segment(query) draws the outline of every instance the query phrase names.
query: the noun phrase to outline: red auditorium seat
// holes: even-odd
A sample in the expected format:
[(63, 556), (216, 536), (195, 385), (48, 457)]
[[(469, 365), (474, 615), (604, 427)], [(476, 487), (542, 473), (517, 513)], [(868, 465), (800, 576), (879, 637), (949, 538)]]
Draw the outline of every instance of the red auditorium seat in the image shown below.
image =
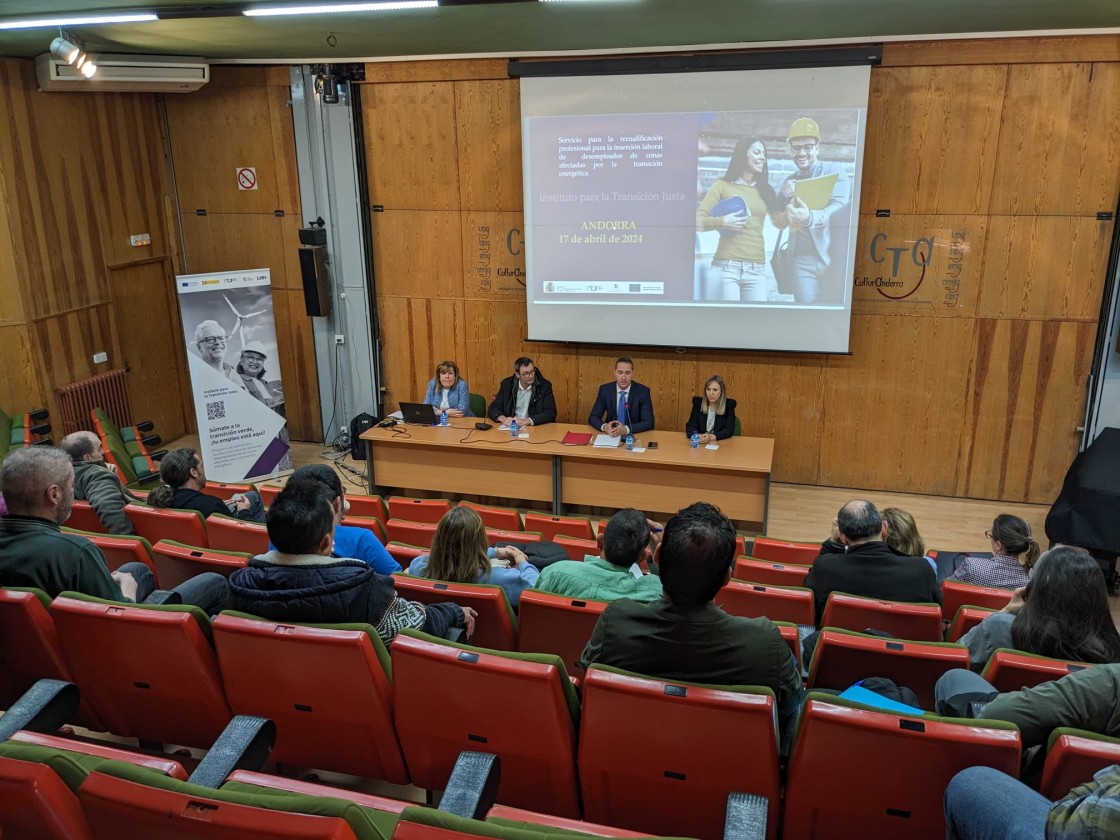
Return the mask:
[(757, 584), (784, 586), (802, 587), (811, 567), (758, 560), (754, 558), (744, 556), (737, 559), (735, 565), (733, 575), (734, 579)]
[(67, 526), (64, 530), (87, 538), (99, 548), (104, 556), (107, 568), (112, 571), (129, 562), (140, 562), (146, 564), (156, 575), (156, 569), (150, 544), (142, 537), (131, 535), (112, 535), (100, 533), (76, 531)]
[(937, 642), (915, 642), (892, 639), (827, 628), (821, 632), (811, 661), (807, 687), (843, 690), (860, 680), (870, 677), (885, 677), (911, 689), (918, 695), (922, 708), (931, 709), (935, 706), (934, 689), (936, 681), (949, 669), (970, 667), (968, 649), (960, 645)]
[(734, 690), (657, 680), (596, 665), (588, 669), (583, 685), (583, 709), (580, 732), (579, 769), (585, 817), (592, 822), (621, 826), (650, 833), (722, 840), (728, 796), (732, 791), (765, 796), (770, 802), (767, 837), (776, 838), (780, 780), (773, 694), (766, 689)]
[(999, 721), (951, 722), (933, 715), (905, 716), (866, 708), (829, 696), (810, 692), (805, 701), (791, 757), (785, 799), (783, 837), (787, 840), (860, 840), (867, 838), (905, 838), (909, 840), (943, 840), (946, 834), (943, 812), (943, 795), (948, 782), (959, 770), (978, 765), (992, 767), (1017, 778), (1022, 744), (1015, 725)]
[(956, 642), (970, 630), (981, 622), (995, 611), (976, 607), (962, 606), (956, 612), (945, 633), (945, 641)]
[(1084, 663), (1055, 659), (1007, 649), (1001, 649), (993, 653), (981, 675), (1000, 692), (1011, 692), (1061, 678), (1071, 673), (1093, 667), (1091, 663)]
[(185, 781), (189, 776), (182, 765), (171, 756), (134, 752), (106, 744), (78, 740), (71, 738), (22, 730), (12, 735), (9, 743), (16, 742), (79, 755), (120, 761), (151, 769), (168, 777)]
[(941, 585), (943, 601), (942, 611), (944, 616), (955, 616), (959, 608), (966, 605), (994, 610), (1000, 610), (1010, 601), (1013, 591), (1009, 589), (1003, 589), (979, 586), (950, 580), (944, 580)]
[[(36, 589), (0, 588), (0, 668), (0, 709), (6, 709), (34, 685), (38, 679), (54, 679), (70, 682), (75, 681), (62, 652), (54, 619), (50, 611), (50, 600), (46, 593)], [(74, 721), (77, 725), (97, 731), (104, 731), (105, 727), (83, 698)]]
[(518, 644), (522, 652), (555, 654), (560, 657), (571, 675), (581, 677), (584, 670), (578, 661), (600, 615), (607, 608), (607, 602), (572, 598), (529, 588), (522, 593), (519, 610)]
[(161, 540), (152, 548), (161, 588), (170, 589), (203, 572), (214, 572), (227, 577), (235, 570), (246, 566), (251, 558), (250, 553), (221, 551), (187, 545), (167, 540)]
[(228, 781), (272, 790), (344, 799), (355, 804), (386, 813), (401, 813), (406, 807), (410, 807), (415, 803), (362, 793), (349, 789), (342, 788), (280, 776), (244, 770), (236, 770), (228, 776)]
[(196, 607), (125, 605), (68, 592), (53, 600), (51, 610), (58, 632), (60, 647), (74, 677), (95, 713), (114, 734), (180, 745), (208, 748), (232, 717), (223, 693), (216, 656), (211, 643), (209, 618)]
[(349, 505), (347, 513), (352, 516), (369, 517), (375, 518), (384, 523), (390, 518), (386, 504), (380, 496), (374, 495), (346, 493), (345, 499)]
[(30, 840), (93, 840), (86, 819), (74, 793), (49, 766), (37, 762), (18, 760), (0, 755), (0, 836)]
[(277, 740), (270, 758), (274, 761), (380, 779), (406, 785), (408, 777), (394, 727), (388, 653), (371, 627), (365, 625), (305, 626), (270, 622), (234, 612), (224, 612), (213, 621), (213, 635), (226, 696), (233, 713), (267, 717), (277, 725)]
[(253, 484), (239, 483), (224, 483), (207, 481), (201, 492), (218, 499), (223, 502), (228, 501), (234, 494), (244, 494), (256, 490)]
[(252, 522), (218, 514), (214, 514), (207, 519), (206, 526), (210, 547), (215, 550), (245, 553), (253, 555), (265, 554), (268, 550), (269, 540), (266, 526), (261, 523)]
[(497, 585), (449, 583), (397, 573), (393, 577), (397, 594), (406, 599), (426, 603), (452, 602), (464, 607), (471, 607), (478, 613), (473, 637), (466, 641), (477, 646), (504, 651), (517, 650), (517, 621), (503, 589)]
[(84, 532), (101, 533), (107, 533), (104, 525), (88, 501), (74, 500), (70, 514), (64, 524), (68, 528)]
[(133, 523), (135, 532), (146, 539), (153, 545), (162, 540), (168, 540), (204, 548), (209, 547), (209, 542), (203, 516), (198, 511), (157, 508), (133, 504), (128, 504), (124, 510)]
[(916, 604), (864, 598), (833, 591), (829, 596), (819, 625), (859, 631), (871, 628), (889, 633), (897, 638), (915, 641), (939, 641), (942, 637), (942, 622), (940, 606), (933, 604)]
[(563, 536), (582, 539), (595, 539), (595, 534), (592, 529), (590, 521), (581, 517), (569, 517), (551, 516), (546, 514), (526, 513), (524, 519), (524, 530), (540, 532), (545, 540), (553, 540), (558, 536)]
[(268, 509), (284, 487), (271, 484), (262, 484), (257, 486), (257, 490), (261, 498), (263, 506)]
[(531, 531), (510, 531), (498, 529), (486, 528), (486, 535), (487, 542), (491, 545), (510, 542), (519, 543), (538, 542), (542, 542), (542, 536), (539, 532)]
[(398, 542), (419, 546), (430, 549), (437, 525), (433, 523), (422, 523), (390, 518), (385, 524), (388, 539), (393, 542)]
[(578, 700), (560, 658), (550, 655), (503, 653), (445, 642), (412, 630), (404, 630), (394, 639), (391, 649), (395, 693), (394, 712), (396, 728), (414, 784), (430, 790), (445, 788), (456, 759), (463, 749), (497, 754), (501, 761), (501, 782), (496, 799), (505, 804), (572, 818), (580, 818), (575, 758)]
[(599, 556), (600, 550), (597, 541), (564, 537), (557, 537), (552, 541), (562, 547), (568, 555), (569, 559), (577, 561), (583, 561), (586, 556)]
[(348, 515), (343, 518), (341, 524), (345, 526), (363, 528), (371, 531), (383, 545), (387, 542), (387, 535), (384, 524), (379, 519), (372, 517)]
[(1040, 788), (1040, 792), (1049, 799), (1056, 800), (1062, 798), (1077, 786), (1090, 781), (1099, 770), (1114, 764), (1120, 764), (1120, 739), (1069, 728), (1057, 728), (1050, 736)]
[(502, 821), (509, 823), (539, 826), (545, 829), (556, 829), (599, 837), (632, 838), (644, 838), (652, 836), (644, 833), (606, 826), (581, 820), (567, 819), (502, 805), (495, 805), (487, 812), (486, 821)]
[(460, 501), (458, 506), (469, 508), (477, 512), (486, 527), (508, 530), (518, 531), (522, 530), (523, 526), (521, 515), (517, 509), (501, 507), (491, 507), (477, 504), (466, 501)]
[(783, 621), (795, 624), (814, 625), (814, 596), (810, 589), (758, 585), (732, 580), (719, 590), (714, 601), (728, 614), (750, 618), (765, 617), (773, 621)]
[(767, 560), (772, 562), (789, 563), (803, 565), (811, 565), (820, 553), (820, 544), (794, 542), (778, 540), (761, 536), (755, 538), (750, 556), (760, 560)]
[(437, 523), (451, 508), (451, 502), (446, 499), (421, 499), (398, 496), (391, 496), (387, 501), (389, 519), (401, 519), (413, 522)]
[(409, 545), (401, 542), (387, 542), (386, 548), (390, 555), (401, 565), (402, 569), (407, 570), (412, 560), (421, 555), (428, 554), (430, 549), (425, 547)]

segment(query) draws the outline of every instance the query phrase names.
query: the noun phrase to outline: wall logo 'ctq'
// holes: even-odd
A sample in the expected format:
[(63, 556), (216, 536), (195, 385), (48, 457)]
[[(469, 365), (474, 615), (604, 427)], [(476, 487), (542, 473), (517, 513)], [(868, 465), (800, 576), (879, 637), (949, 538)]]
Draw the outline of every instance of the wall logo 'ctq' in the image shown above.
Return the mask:
[[(926, 271), (931, 262), (935, 241), (934, 237), (920, 237), (907, 246), (887, 246), (887, 234), (880, 232), (872, 237), (869, 248), (869, 254), (872, 261), (878, 264), (890, 263), (890, 277), (865, 278), (861, 281), (857, 280), (857, 285), (874, 286), (876, 291), (882, 296), (892, 300), (903, 300), (915, 294), (921, 286), (925, 278)], [(912, 265), (919, 270), (917, 279), (912, 288), (900, 294), (892, 294), (885, 290), (895, 288), (904, 289), (909, 283), (898, 278), (899, 272), (904, 264)]]

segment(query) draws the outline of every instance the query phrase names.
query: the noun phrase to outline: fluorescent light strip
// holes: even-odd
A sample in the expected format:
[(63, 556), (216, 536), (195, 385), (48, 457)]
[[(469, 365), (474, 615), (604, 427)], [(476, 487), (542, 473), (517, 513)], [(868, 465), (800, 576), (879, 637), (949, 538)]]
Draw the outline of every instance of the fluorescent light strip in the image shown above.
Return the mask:
[(243, 15), (253, 17), (347, 13), (406, 10), (438, 7), (438, 0), (396, 0), (391, 2), (351, 3), (345, 4), (258, 7), (244, 10)]
[(0, 21), (0, 30), (9, 30), (54, 27), (77, 26), (119, 23), (133, 23), (159, 21), (158, 15), (153, 13), (135, 14), (104, 15), (80, 17), (66, 17), (11, 21)]

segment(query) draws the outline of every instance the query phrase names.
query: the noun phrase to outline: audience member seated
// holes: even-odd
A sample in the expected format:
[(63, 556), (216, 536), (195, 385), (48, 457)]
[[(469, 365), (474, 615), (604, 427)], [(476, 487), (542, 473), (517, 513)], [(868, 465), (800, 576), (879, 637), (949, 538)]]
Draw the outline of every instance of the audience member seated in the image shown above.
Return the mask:
[(927, 556), (925, 543), (920, 534), (913, 516), (899, 508), (889, 507), (882, 510), (882, 516), (888, 528), (883, 540), (887, 545), (898, 553), (905, 556), (922, 557), (936, 570), (936, 564), (934, 560)]
[[(814, 562), (804, 584), (814, 592), (818, 622), (823, 615), (828, 596), (834, 591), (876, 599), (920, 603), (942, 603), (941, 590), (931, 565), (920, 557), (903, 555), (883, 542), (888, 526), (875, 505), (866, 500), (853, 500), (840, 509), (835, 522), (834, 537), (822, 544), (822, 553)], [(843, 553), (834, 553), (838, 544), (847, 550)]]
[(968, 556), (953, 573), (950, 579), (967, 583), (991, 587), (1016, 589), (1027, 584), (1031, 570), (1040, 555), (1040, 547), (1033, 537), (1028, 523), (1020, 517), (1008, 514), (1000, 514), (994, 521), (991, 529), (985, 532), (985, 536), (990, 540), (993, 556), (989, 558)]
[(712, 375), (705, 384), (703, 397), (692, 397), (692, 406), (690, 416), (686, 424), (685, 434), (689, 437), (697, 433), (702, 444), (712, 444), (718, 441), (732, 437), (734, 433), (736, 400), (726, 397), (726, 389), (723, 379), (717, 375)]
[(181, 448), (168, 453), (160, 462), (160, 476), (163, 483), (149, 493), (146, 502), (153, 507), (196, 510), (206, 518), (216, 513), (234, 516), (239, 519), (257, 522), (265, 522), (263, 504), (257, 491), (233, 495), (226, 503), (200, 491), (206, 486), (206, 475), (201, 459), (193, 448)]
[(470, 396), (468, 382), (461, 378), (457, 364), (449, 359), (437, 364), (433, 378), (429, 381), (423, 402), (432, 406), (438, 412), (446, 412), (449, 417), (469, 417), (474, 416), (470, 409)]
[[(5, 460), (0, 476), (9, 511), (0, 521), (0, 586), (31, 587), (41, 589), (52, 598), (64, 591), (74, 591), (108, 600), (142, 602), (155, 590), (154, 577), (149, 567), (141, 562), (126, 563), (110, 574), (100, 550), (86, 538), (61, 532), (60, 525), (69, 517), (74, 497), (74, 471), (69, 457), (63, 450), (47, 447), (33, 447), (12, 451)], [(197, 605), (212, 614), (224, 608), (228, 593), (226, 579), (214, 573), (204, 573), (194, 577), (172, 590), (175, 596), (170, 602)]]
[[(340, 524), (350, 506), (345, 497), (345, 491), (341, 481), (335, 470), (325, 464), (313, 464), (299, 468), (289, 478), (287, 484), (300, 481), (318, 482), (330, 491), (335, 518), (334, 541), (332, 551), (334, 557), (363, 560), (375, 571), (386, 575), (400, 571), (401, 567), (371, 530), (366, 528)], [(270, 544), (269, 549), (274, 550), (275, 546)]]
[(467, 507), (455, 506), (442, 517), (433, 536), (430, 553), (416, 557), (410, 564), (408, 571), (411, 575), (450, 582), (491, 584), (501, 586), (515, 610), (519, 604), (521, 593), (537, 582), (540, 572), (528, 559), (524, 552), (513, 546), (488, 548), (485, 525), (476, 511)]
[(1057, 545), (1040, 558), (1027, 585), (1017, 590), (1010, 603), (1000, 611), (989, 616), (960, 639), (960, 643), (969, 648), (971, 666), (980, 670), (997, 649), (1008, 648), (1053, 658), (1092, 663), (1120, 663), (1120, 639), (1110, 611), (1106, 582), (1098, 562), (1082, 549)]
[(655, 522), (651, 524), (658, 531), (652, 531), (650, 522), (642, 512), (629, 508), (615, 513), (598, 539), (602, 557), (589, 555), (582, 561), (567, 560), (555, 563), (545, 568), (536, 584), (536, 589), (573, 598), (612, 601), (623, 597), (642, 602), (652, 602), (662, 597), (662, 584), (658, 575), (643, 575), (637, 565), (650, 545), (655, 547), (662, 527)]
[(1060, 800), (1053, 802), (1021, 782), (993, 768), (980, 766), (965, 769), (955, 775), (946, 789), (944, 804), (948, 840), (1042, 840), (1079, 840), (1120, 837), (1120, 765), (1112, 765), (1098, 771), (1092, 780), (1076, 787)]
[(730, 521), (714, 506), (700, 501), (680, 511), (666, 523), (659, 553), (659, 564), (664, 596), (648, 604), (624, 598), (615, 601), (602, 612), (580, 660), (585, 668), (596, 662), (660, 679), (690, 681), (709, 684), (766, 686), (775, 692), (782, 726), (789, 722), (799, 706), (801, 681), (792, 652), (772, 622), (764, 618), (731, 617), (713, 603), (716, 594), (730, 580), (735, 552), (735, 531)]
[(234, 571), (230, 578), (230, 607), (270, 620), (312, 623), (364, 623), (372, 625), (387, 646), (401, 629), (414, 628), (441, 637), (457, 636), (453, 629), (464, 628), (468, 639), (474, 630), (475, 611), (450, 603), (423, 605), (397, 597), (391, 577), (376, 573), (362, 560), (331, 557), (335, 516), (332, 491), (315, 481), (299, 481), (289, 484), (275, 499), (267, 514), (268, 535), (276, 550), (253, 558), (247, 567)]
[(1120, 737), (1120, 664), (1103, 664), (1075, 671), (1059, 679), (1013, 692), (1000, 693), (981, 676), (967, 669), (954, 669), (947, 672), (938, 680), (935, 689), (936, 713), (952, 717), (994, 719), (1014, 723), (1020, 730), (1023, 750), (1046, 745), (1054, 729), (1061, 727), (1074, 728), (1112, 737)]
[(530, 357), (520, 357), (513, 363), (513, 375), (502, 380), (487, 412), (490, 419), (505, 425), (516, 419), (520, 426), (545, 424), (556, 421), (557, 411), (551, 383), (540, 372)]
[(118, 535), (130, 535), (134, 533), (134, 528), (124, 509), (126, 504), (141, 501), (127, 490), (118, 477), (116, 465), (106, 463), (102, 442), (96, 434), (88, 431), (78, 431), (64, 437), (58, 445), (71, 459), (75, 474), (74, 497), (89, 503), (108, 533)]

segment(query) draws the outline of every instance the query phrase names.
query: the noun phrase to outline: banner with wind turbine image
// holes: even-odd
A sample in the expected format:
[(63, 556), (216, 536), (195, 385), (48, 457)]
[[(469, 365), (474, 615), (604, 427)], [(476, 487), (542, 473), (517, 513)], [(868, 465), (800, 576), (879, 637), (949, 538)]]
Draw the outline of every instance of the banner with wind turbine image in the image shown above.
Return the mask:
[(283, 386), (278, 355), (269, 268), (176, 276), (176, 284), (185, 339), (203, 463), (210, 481), (235, 482), (276, 475), (293, 467), (286, 424)]

